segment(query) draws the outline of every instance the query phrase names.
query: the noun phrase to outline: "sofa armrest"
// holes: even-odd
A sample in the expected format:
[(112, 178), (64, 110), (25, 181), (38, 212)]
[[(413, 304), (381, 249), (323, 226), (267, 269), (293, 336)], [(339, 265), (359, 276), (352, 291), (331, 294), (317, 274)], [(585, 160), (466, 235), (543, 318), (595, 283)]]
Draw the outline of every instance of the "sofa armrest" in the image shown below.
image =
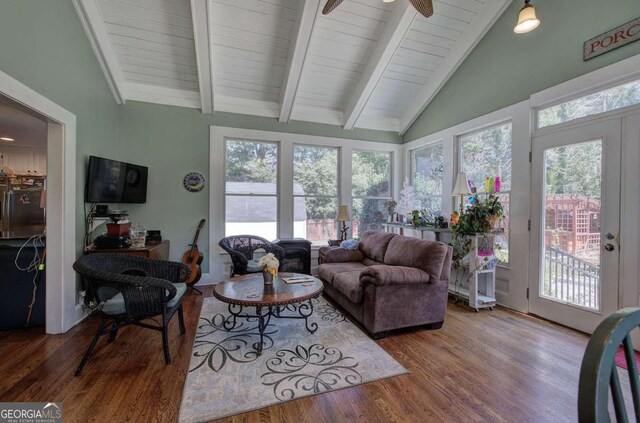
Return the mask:
[(363, 269), (360, 274), (360, 280), (361, 284), (372, 284), (376, 286), (391, 285), (402, 285), (424, 283), (429, 282), (431, 278), (428, 273), (421, 269), (412, 267), (401, 266), (375, 265)]
[[(358, 250), (349, 250), (342, 248), (338, 248), (322, 247), (321, 250), (322, 259), (323, 263), (334, 263), (357, 262), (362, 262), (364, 258), (363, 254)], [(326, 250), (322, 249), (326, 248)]]

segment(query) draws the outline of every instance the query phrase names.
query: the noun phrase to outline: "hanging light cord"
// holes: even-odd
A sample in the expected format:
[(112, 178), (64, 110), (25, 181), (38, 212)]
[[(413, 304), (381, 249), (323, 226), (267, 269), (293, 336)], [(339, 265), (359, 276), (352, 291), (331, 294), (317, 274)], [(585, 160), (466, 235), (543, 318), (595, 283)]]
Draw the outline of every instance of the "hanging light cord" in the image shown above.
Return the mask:
[[(46, 253), (46, 248), (41, 256), (40, 254), (39, 248), (45, 248), (44, 238), (45, 240), (45, 233), (31, 236), (19, 249), (14, 262), (16, 267), (21, 271), (30, 272), (35, 272), (32, 281), (33, 286), (31, 302), (28, 306), (28, 313), (26, 321), (27, 326), (30, 322), (32, 312), (36, 301), (37, 291), (40, 283), (40, 279), (45, 267)], [(19, 265), (19, 259), (24, 249), (32, 247), (34, 251), (34, 257), (25, 268)]]

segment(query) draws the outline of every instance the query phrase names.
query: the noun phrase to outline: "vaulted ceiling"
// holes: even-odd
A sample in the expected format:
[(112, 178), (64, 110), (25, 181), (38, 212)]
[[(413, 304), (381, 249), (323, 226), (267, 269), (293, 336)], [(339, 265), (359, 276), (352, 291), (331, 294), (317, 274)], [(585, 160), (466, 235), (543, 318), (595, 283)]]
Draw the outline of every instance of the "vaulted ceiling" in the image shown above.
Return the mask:
[(117, 103), (134, 100), (202, 109), (203, 114), (221, 111), (279, 118), (281, 122), (296, 120), (340, 125), (347, 129), (356, 127), (405, 132), (512, 0), (434, 0), (434, 15), (426, 19), (405, 0), (385, 3), (381, 0), (346, 0), (329, 15), (321, 15), (323, 0), (73, 0)]

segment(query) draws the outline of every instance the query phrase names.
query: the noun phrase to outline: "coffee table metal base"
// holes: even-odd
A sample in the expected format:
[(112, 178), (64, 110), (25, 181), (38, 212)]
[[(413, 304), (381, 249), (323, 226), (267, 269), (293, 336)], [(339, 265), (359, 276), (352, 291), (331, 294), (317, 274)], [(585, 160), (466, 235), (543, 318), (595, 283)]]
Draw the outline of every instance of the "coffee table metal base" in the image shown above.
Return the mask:
[(227, 332), (232, 330), (238, 325), (237, 318), (244, 318), (248, 319), (253, 318), (258, 318), (258, 328), (260, 337), (259, 341), (253, 345), (258, 355), (261, 355), (264, 344), (264, 333), (272, 317), (284, 319), (304, 319), (306, 329), (312, 334), (316, 332), (318, 328), (317, 323), (313, 322), (310, 323), (308, 319), (313, 313), (313, 304), (311, 299), (300, 303), (281, 306), (255, 306), (255, 314), (243, 313), (245, 308), (253, 308), (248, 306), (244, 307), (240, 305), (229, 304), (228, 308), (230, 315), (223, 323), (223, 327)]

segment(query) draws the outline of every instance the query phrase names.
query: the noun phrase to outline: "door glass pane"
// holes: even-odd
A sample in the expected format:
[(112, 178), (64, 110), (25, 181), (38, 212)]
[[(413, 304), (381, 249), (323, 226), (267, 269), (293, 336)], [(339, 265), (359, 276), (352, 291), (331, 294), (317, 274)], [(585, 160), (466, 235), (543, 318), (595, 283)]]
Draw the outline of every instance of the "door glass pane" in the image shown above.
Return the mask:
[(602, 140), (595, 140), (582, 143), (548, 149), (544, 153), (544, 174), (545, 192), (543, 221), (544, 225), (544, 271), (543, 282), (540, 287), (540, 296), (595, 310), (600, 310), (600, 235), (602, 168)]

